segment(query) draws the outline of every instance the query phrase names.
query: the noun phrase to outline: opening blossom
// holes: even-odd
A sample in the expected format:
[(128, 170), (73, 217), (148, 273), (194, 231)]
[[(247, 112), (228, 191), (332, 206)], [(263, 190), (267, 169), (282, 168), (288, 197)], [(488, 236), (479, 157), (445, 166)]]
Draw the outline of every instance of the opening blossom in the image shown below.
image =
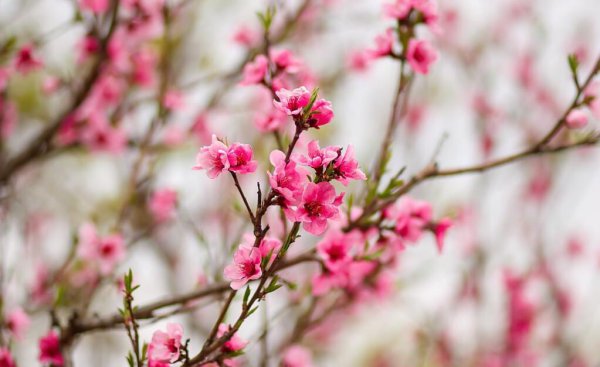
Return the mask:
[(421, 236), (423, 231), (432, 218), (432, 208), (430, 204), (426, 202), (413, 199), (409, 197), (404, 197), (396, 203), (386, 209), (384, 214), (386, 218), (393, 220), (395, 223), (395, 231), (401, 238), (410, 242), (416, 242)]
[(59, 336), (57, 332), (52, 329), (48, 334), (40, 339), (39, 344), (39, 361), (43, 364), (50, 364), (58, 367), (62, 367), (64, 363), (64, 359), (61, 352)]
[(409, 42), (407, 52), (407, 60), (410, 65), (415, 72), (421, 74), (428, 74), (431, 64), (437, 60), (438, 56), (435, 50), (428, 41), (424, 40), (411, 39)]
[(125, 258), (125, 242), (120, 234), (115, 234), (103, 237), (98, 236), (96, 229), (92, 224), (86, 223), (81, 228), (79, 232), (79, 253), (82, 258), (98, 266), (101, 274), (106, 275), (113, 271), (117, 264)]
[(566, 123), (569, 128), (575, 129), (582, 128), (586, 126), (588, 122), (588, 117), (586, 113), (586, 112), (581, 109), (574, 109), (567, 115), (566, 119)]
[(225, 278), (230, 281), (231, 289), (238, 290), (244, 286), (248, 281), (259, 279), (262, 275), (261, 263), (262, 259), (261, 253), (259, 249), (254, 247), (250, 244), (242, 243), (234, 254), (233, 263), (225, 267), (224, 272)]
[[(237, 333), (233, 333), (227, 342), (223, 343), (223, 350), (226, 352), (235, 352), (239, 351), (243, 349), (247, 346), (248, 342), (237, 335)], [(219, 338), (223, 337), (226, 333), (230, 331), (231, 326), (226, 324), (220, 324), (218, 330), (217, 337)]]
[(233, 172), (242, 174), (251, 173), (255, 171), (258, 163), (253, 159), (253, 152), (251, 146), (246, 144), (235, 143), (228, 147), (223, 143), (217, 139), (216, 135), (213, 135), (211, 145), (202, 147), (196, 158), (196, 165), (192, 169), (201, 170), (206, 170), (208, 178), (217, 178), (222, 172), (227, 170)]
[(263, 81), (266, 76), (268, 71), (269, 63), (267, 57), (263, 55), (258, 55), (253, 61), (248, 63), (244, 66), (243, 73), (243, 78), (240, 84), (243, 85), (250, 85), (259, 84)]
[[(29, 317), (21, 308), (17, 308), (10, 312), (6, 316), (6, 324), (8, 328), (12, 333), (17, 340), (22, 340), (31, 322)], [(2, 366), (0, 363), (0, 367)]]
[(270, 153), (270, 161), (275, 167), (273, 173), (268, 172), (269, 182), (273, 190), (282, 196), (286, 205), (296, 205), (301, 199), (302, 195), (307, 173), (303, 168), (297, 166), (296, 162), (292, 159), (286, 163), (285, 160), (285, 154), (277, 149)]
[(182, 343), (181, 342), (183, 334), (183, 328), (180, 324), (174, 323), (169, 323), (167, 326), (167, 331), (165, 332), (158, 330), (154, 332), (151, 342), (148, 347), (148, 351), (149, 367), (163, 367), (178, 360), (180, 355)]
[(285, 214), (291, 221), (303, 223), (303, 227), (306, 231), (315, 235), (319, 235), (326, 231), (328, 220), (339, 218), (339, 206), (341, 205), (344, 193), (337, 196), (334, 188), (330, 183), (326, 182), (315, 183), (309, 182), (306, 185), (302, 194), (301, 202), (296, 209), (288, 208), (285, 209)]
[(43, 62), (35, 55), (33, 45), (29, 44), (22, 47), (17, 53), (15, 61), (15, 69), (22, 74), (26, 74), (30, 72), (40, 68), (43, 66)]
[(306, 125), (302, 128), (318, 128), (329, 123), (333, 119), (334, 115), (331, 102), (323, 99), (316, 99), (309, 110), (304, 114), (305, 110), (309, 105), (311, 101), (311, 94), (306, 87), (300, 87), (293, 90), (281, 89), (276, 92), (277, 97), (274, 101), (275, 107), (287, 115), (293, 117), (296, 123), (301, 121)]

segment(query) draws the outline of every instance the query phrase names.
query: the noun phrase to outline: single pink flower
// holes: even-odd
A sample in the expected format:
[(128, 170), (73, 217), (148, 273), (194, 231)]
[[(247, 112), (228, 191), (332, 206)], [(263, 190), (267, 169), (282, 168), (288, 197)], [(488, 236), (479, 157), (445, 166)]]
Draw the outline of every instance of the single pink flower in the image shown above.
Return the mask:
[(336, 159), (333, 166), (335, 174), (335, 178), (339, 181), (344, 185), (348, 185), (349, 179), (360, 180), (366, 180), (366, 175), (358, 168), (358, 163), (354, 157), (354, 149), (352, 145), (349, 145), (346, 150), (343, 156)]
[(363, 72), (367, 70), (371, 59), (370, 52), (362, 50), (352, 52), (348, 55), (347, 62), (348, 68), (356, 72)]
[(1, 347), (0, 348), (0, 367), (16, 367), (16, 365), (12, 356), (10, 352), (7, 348)]
[(393, 47), (395, 40), (395, 32), (393, 28), (388, 28), (383, 34), (379, 35), (375, 38), (375, 47), (367, 50), (367, 54), (371, 59), (375, 59), (387, 56), (393, 54)]
[(443, 250), (445, 237), (447, 231), (453, 224), (452, 220), (448, 218), (442, 218), (439, 222), (435, 224), (434, 230), (436, 241), (436, 246), (440, 254)]
[(154, 192), (150, 199), (149, 208), (156, 222), (164, 222), (170, 219), (174, 216), (177, 202), (177, 192), (169, 188), (165, 188)]
[(257, 44), (260, 39), (260, 34), (257, 30), (246, 25), (240, 25), (234, 33), (232, 38), (234, 42), (242, 46), (251, 47)]
[(280, 71), (284, 71), (291, 74), (296, 73), (300, 70), (302, 66), (302, 62), (295, 57), (292, 52), (286, 49), (276, 50), (278, 49), (272, 49), (269, 53), (270, 58), (275, 65)]
[(235, 143), (229, 147), (228, 154), (229, 166), (229, 170), (236, 173), (244, 174), (251, 173), (255, 171), (257, 167), (257, 161), (253, 160), (253, 152), (251, 146), (247, 144)]
[(269, 182), (273, 190), (283, 197), (285, 205), (296, 205), (301, 199), (305, 183), (307, 182), (306, 175), (309, 173), (297, 166), (296, 162), (293, 159), (286, 163), (285, 160), (285, 154), (277, 149), (270, 153), (270, 162), (275, 168), (273, 172), (274, 173), (268, 172)]
[(260, 250), (250, 245), (242, 243), (234, 254), (233, 261), (234, 262), (225, 267), (224, 272), (225, 278), (230, 281), (231, 289), (238, 290), (244, 286), (249, 281), (258, 279), (262, 276), (261, 263), (262, 259)]
[(101, 14), (107, 11), (109, 7), (110, 3), (109, 0), (81, 0), (79, 1), (81, 9), (90, 11), (97, 14)]
[(153, 363), (158, 367), (155, 363), (172, 363), (178, 360), (180, 355), (182, 344), (181, 342), (183, 334), (183, 328), (180, 324), (174, 323), (169, 323), (167, 326), (167, 331), (165, 332), (158, 330), (154, 332), (151, 342), (148, 347), (148, 355), (149, 363)]
[(569, 128), (573, 129), (577, 129), (582, 128), (586, 126), (588, 122), (588, 117), (585, 111), (581, 109), (575, 109), (570, 111), (566, 118), (566, 124)]
[(332, 107), (331, 102), (323, 99), (317, 99), (313, 105), (310, 112), (310, 116), (307, 121), (308, 126), (319, 129), (319, 127), (327, 124), (333, 119), (334, 115)]
[(254, 119), (254, 123), (258, 130), (262, 132), (271, 132), (275, 131), (280, 130), (286, 125), (287, 120), (287, 116), (278, 110), (273, 110), (264, 115), (259, 115)]
[(437, 6), (433, 0), (412, 0), (413, 8), (421, 13), (424, 19), (424, 21), (430, 28), (434, 33), (439, 33), (438, 18), (439, 18)]
[(321, 149), (317, 140), (312, 140), (308, 145), (308, 155), (298, 155), (297, 158), (298, 163), (308, 166), (314, 169), (323, 169), (325, 168), (338, 157), (341, 148), (336, 146), (331, 146)]
[(293, 90), (281, 89), (276, 92), (278, 99), (274, 101), (275, 107), (289, 116), (299, 116), (302, 114), (303, 110), (308, 104), (311, 98), (311, 94), (305, 87), (301, 87)]
[(64, 363), (64, 359), (62, 354), (59, 336), (57, 332), (51, 329), (48, 334), (40, 339), (39, 344), (39, 361), (43, 364), (51, 364), (58, 367), (62, 367)]
[(246, 144), (235, 143), (228, 147), (217, 139), (215, 135), (212, 136), (212, 144), (209, 146), (202, 147), (196, 158), (196, 165), (192, 168), (198, 170), (206, 169), (208, 178), (216, 178), (221, 173), (226, 170), (233, 172), (243, 174), (255, 172), (257, 166), (257, 162), (252, 160), (253, 156), (252, 148)]
[(31, 322), (29, 317), (21, 308), (17, 308), (10, 312), (6, 316), (6, 324), (8, 328), (17, 340), (23, 340), (24, 335), (29, 327)]
[[(241, 350), (245, 348), (248, 344), (248, 342), (237, 335), (237, 333), (233, 333), (229, 338), (227, 342), (224, 343), (223, 348), (224, 352), (236, 352)], [(226, 324), (220, 324), (218, 330), (217, 337), (220, 338), (222, 337), (231, 330), (231, 326)]]
[(351, 248), (355, 245), (351, 240), (351, 237), (347, 236), (340, 232), (336, 231), (329, 231), (323, 240), (320, 241), (316, 246), (316, 250), (318, 255), (323, 261), (325, 265), (330, 272), (336, 272), (348, 265), (352, 260)]
[(403, 20), (407, 17), (412, 9), (413, 4), (414, 0), (395, 0), (395, 1), (388, 3), (383, 4), (383, 10), (385, 15), (393, 19)]
[(80, 228), (79, 235), (79, 253), (82, 258), (98, 265), (100, 272), (105, 275), (109, 274), (119, 262), (123, 260), (125, 256), (125, 244), (121, 235), (115, 234), (103, 237), (99, 237), (93, 224), (86, 223)]
[(411, 39), (408, 44), (407, 57), (408, 62), (415, 72), (421, 74), (428, 74), (431, 64), (437, 60), (438, 56), (435, 50), (427, 40), (421, 40)]
[(416, 242), (421, 236), (425, 228), (432, 218), (432, 209), (429, 203), (422, 201), (415, 200), (409, 197), (403, 197), (395, 204), (385, 209), (384, 216), (389, 219), (395, 222), (395, 232), (405, 240), (412, 242)]
[(253, 61), (248, 63), (244, 66), (243, 73), (243, 78), (240, 84), (243, 85), (249, 85), (260, 84), (265, 78), (267, 74), (269, 66), (269, 62), (266, 56), (262, 55), (258, 55)]
[(283, 354), (283, 367), (313, 367), (312, 357), (311, 352), (307, 349), (301, 346), (297, 345), (292, 345), (285, 350)]
[(21, 48), (17, 53), (14, 63), (15, 69), (22, 74), (26, 74), (30, 72), (40, 68), (43, 66), (43, 62), (35, 55), (33, 45), (28, 44), (21, 47)]
[(291, 221), (303, 223), (303, 227), (306, 231), (315, 235), (319, 235), (323, 233), (327, 227), (328, 220), (337, 219), (339, 216), (339, 207), (342, 201), (344, 193), (337, 196), (334, 188), (330, 183), (326, 182), (314, 183), (310, 182), (306, 184), (303, 192), (300, 205), (294, 211), (290, 208), (285, 208), (285, 214)]

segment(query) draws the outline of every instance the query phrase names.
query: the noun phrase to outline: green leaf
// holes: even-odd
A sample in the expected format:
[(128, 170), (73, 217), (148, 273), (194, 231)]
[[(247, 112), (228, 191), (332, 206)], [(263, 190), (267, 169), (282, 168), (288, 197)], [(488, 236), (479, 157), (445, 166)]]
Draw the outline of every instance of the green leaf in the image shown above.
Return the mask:
[(243, 305), (247, 305), (250, 294), (250, 286), (247, 286), (243, 298)]
[(258, 306), (253, 307), (251, 310), (250, 310), (246, 316), (246, 318), (253, 314), (258, 308)]

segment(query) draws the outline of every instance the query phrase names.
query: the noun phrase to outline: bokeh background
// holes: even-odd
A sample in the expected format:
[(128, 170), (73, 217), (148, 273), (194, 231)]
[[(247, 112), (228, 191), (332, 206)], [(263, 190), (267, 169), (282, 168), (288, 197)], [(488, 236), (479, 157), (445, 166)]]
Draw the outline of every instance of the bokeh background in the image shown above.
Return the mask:
[[(566, 366), (559, 352), (547, 349), (546, 339), (556, 328), (591, 366), (600, 365), (600, 317), (598, 310), (600, 287), (600, 194), (599, 151), (591, 147), (544, 158), (534, 158), (486, 173), (426, 182), (410, 194), (433, 203), (436, 213), (444, 213), (456, 219), (443, 254), (438, 254), (431, 237), (404, 252), (393, 298), (356, 311), (343, 324), (325, 348), (316, 348), (317, 366), (435, 366), (436, 338), (443, 333), (458, 357), (456, 366), (469, 366), (470, 357), (479, 350), (499, 350), (506, 325), (506, 293), (502, 280), (507, 269), (520, 274), (533, 271), (540, 251), (545, 255), (559, 284), (568, 292), (572, 308), (565, 324), (553, 324), (553, 306), (543, 285), (528, 290), (541, 308), (531, 343), (541, 354), (541, 366)], [(566, 54), (577, 52), (585, 72), (600, 51), (599, 0), (493, 0), (440, 1), (442, 34), (423, 34), (435, 43), (441, 56), (429, 75), (417, 79), (411, 99), (414, 110), (402, 124), (394, 140), (392, 166), (416, 173), (435, 156), (441, 168), (454, 168), (484, 161), (484, 139), (491, 137), (490, 157), (499, 157), (519, 150), (551, 127), (574, 95)], [(53, 156), (22, 173), (9, 191), (0, 216), (0, 255), (2, 266), (2, 293), (7, 303), (28, 305), (27, 290), (41, 264), (49, 270), (61, 264), (77, 229), (85, 220), (108, 223), (122, 197), (132, 156), (91, 155), (82, 150)], [(297, 29), (283, 45), (302, 57), (319, 78), (322, 94), (333, 102), (336, 120), (317, 134), (324, 144), (353, 144), (362, 167), (371, 167), (390, 113), (398, 66), (393, 60), (380, 60), (363, 72), (348, 68), (349, 54), (371, 46), (373, 38), (390, 24), (382, 17), (380, 0), (332, 0), (304, 14), (311, 22)], [(132, 268), (141, 287), (135, 301), (143, 303), (192, 289), (201, 275), (214, 280), (228, 259), (213, 247), (231, 247), (238, 233), (234, 208), (229, 229), (214, 223), (211, 213), (224, 205), (231, 206), (232, 187), (191, 170), (200, 141), (193, 139), (160, 155), (151, 187), (173, 187), (179, 194), (178, 220), (155, 230), (152, 236), (135, 242), (120, 270)], [(259, 29), (256, 12), (265, 9), (268, 2), (255, 0), (191, 0), (174, 26), (182, 41), (178, 50), (176, 83), (186, 91), (185, 107), (171, 118), (168, 125), (186, 128), (203, 112), (216, 91), (225, 92), (216, 108), (206, 113), (209, 130), (232, 141), (253, 142), (260, 134), (253, 125), (256, 89), (234, 85), (226, 89), (222, 77), (238, 67), (247, 50), (231, 40), (241, 26)], [(74, 3), (67, 0), (0, 0), (0, 38), (15, 34), (21, 37), (48, 37), (40, 51), (50, 72), (65, 77), (77, 77), (74, 47), (83, 34), (80, 26), (62, 26), (74, 16)], [(49, 119), (56, 116), (65, 99), (60, 96), (48, 98), (35, 89), (43, 76), (35, 75), (17, 81), (21, 112), (17, 132), (6, 143), (9, 153), (18, 150)], [(75, 366), (123, 366), (128, 345), (123, 331), (98, 332), (82, 338), (75, 349)], [(26, 340), (14, 348), (20, 366), (37, 366), (36, 342), (49, 326), (48, 313), (36, 311)], [(211, 326), (218, 309), (214, 304), (187, 315), (174, 316), (185, 325), (194, 345), (200, 346), (202, 331)], [(114, 313), (121, 303), (117, 288), (107, 284), (91, 300), (91, 309), (103, 315)], [(273, 328), (272, 339), (290, 327), (284, 294), (266, 304)], [(134, 135), (145, 130), (154, 108), (142, 104), (127, 120), (126, 129)], [(257, 320), (243, 327), (240, 335), (255, 341), (261, 326)], [(293, 11), (298, 1), (277, 1), (281, 11)], [(146, 341), (163, 322), (142, 329)], [(258, 346), (248, 349), (248, 365), (253, 365)], [(536, 88), (525, 88), (524, 73), (534, 79)], [(476, 292), (481, 299), (456, 298), (461, 293)], [(307, 234), (302, 240), (314, 244), (315, 238)], [(264, 158), (268, 148), (255, 147)], [(243, 182), (250, 191), (254, 184), (250, 180)]]

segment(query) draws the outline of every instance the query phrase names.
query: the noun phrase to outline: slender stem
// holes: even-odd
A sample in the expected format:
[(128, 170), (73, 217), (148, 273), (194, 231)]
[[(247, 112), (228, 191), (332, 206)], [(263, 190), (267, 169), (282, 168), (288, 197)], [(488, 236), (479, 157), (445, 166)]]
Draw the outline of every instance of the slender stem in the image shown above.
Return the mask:
[(236, 187), (243, 201), (251, 221), (253, 224), (255, 221), (255, 217), (253, 212), (243, 191), (241, 187), (236, 173), (230, 171), (230, 173), (234, 181)]

